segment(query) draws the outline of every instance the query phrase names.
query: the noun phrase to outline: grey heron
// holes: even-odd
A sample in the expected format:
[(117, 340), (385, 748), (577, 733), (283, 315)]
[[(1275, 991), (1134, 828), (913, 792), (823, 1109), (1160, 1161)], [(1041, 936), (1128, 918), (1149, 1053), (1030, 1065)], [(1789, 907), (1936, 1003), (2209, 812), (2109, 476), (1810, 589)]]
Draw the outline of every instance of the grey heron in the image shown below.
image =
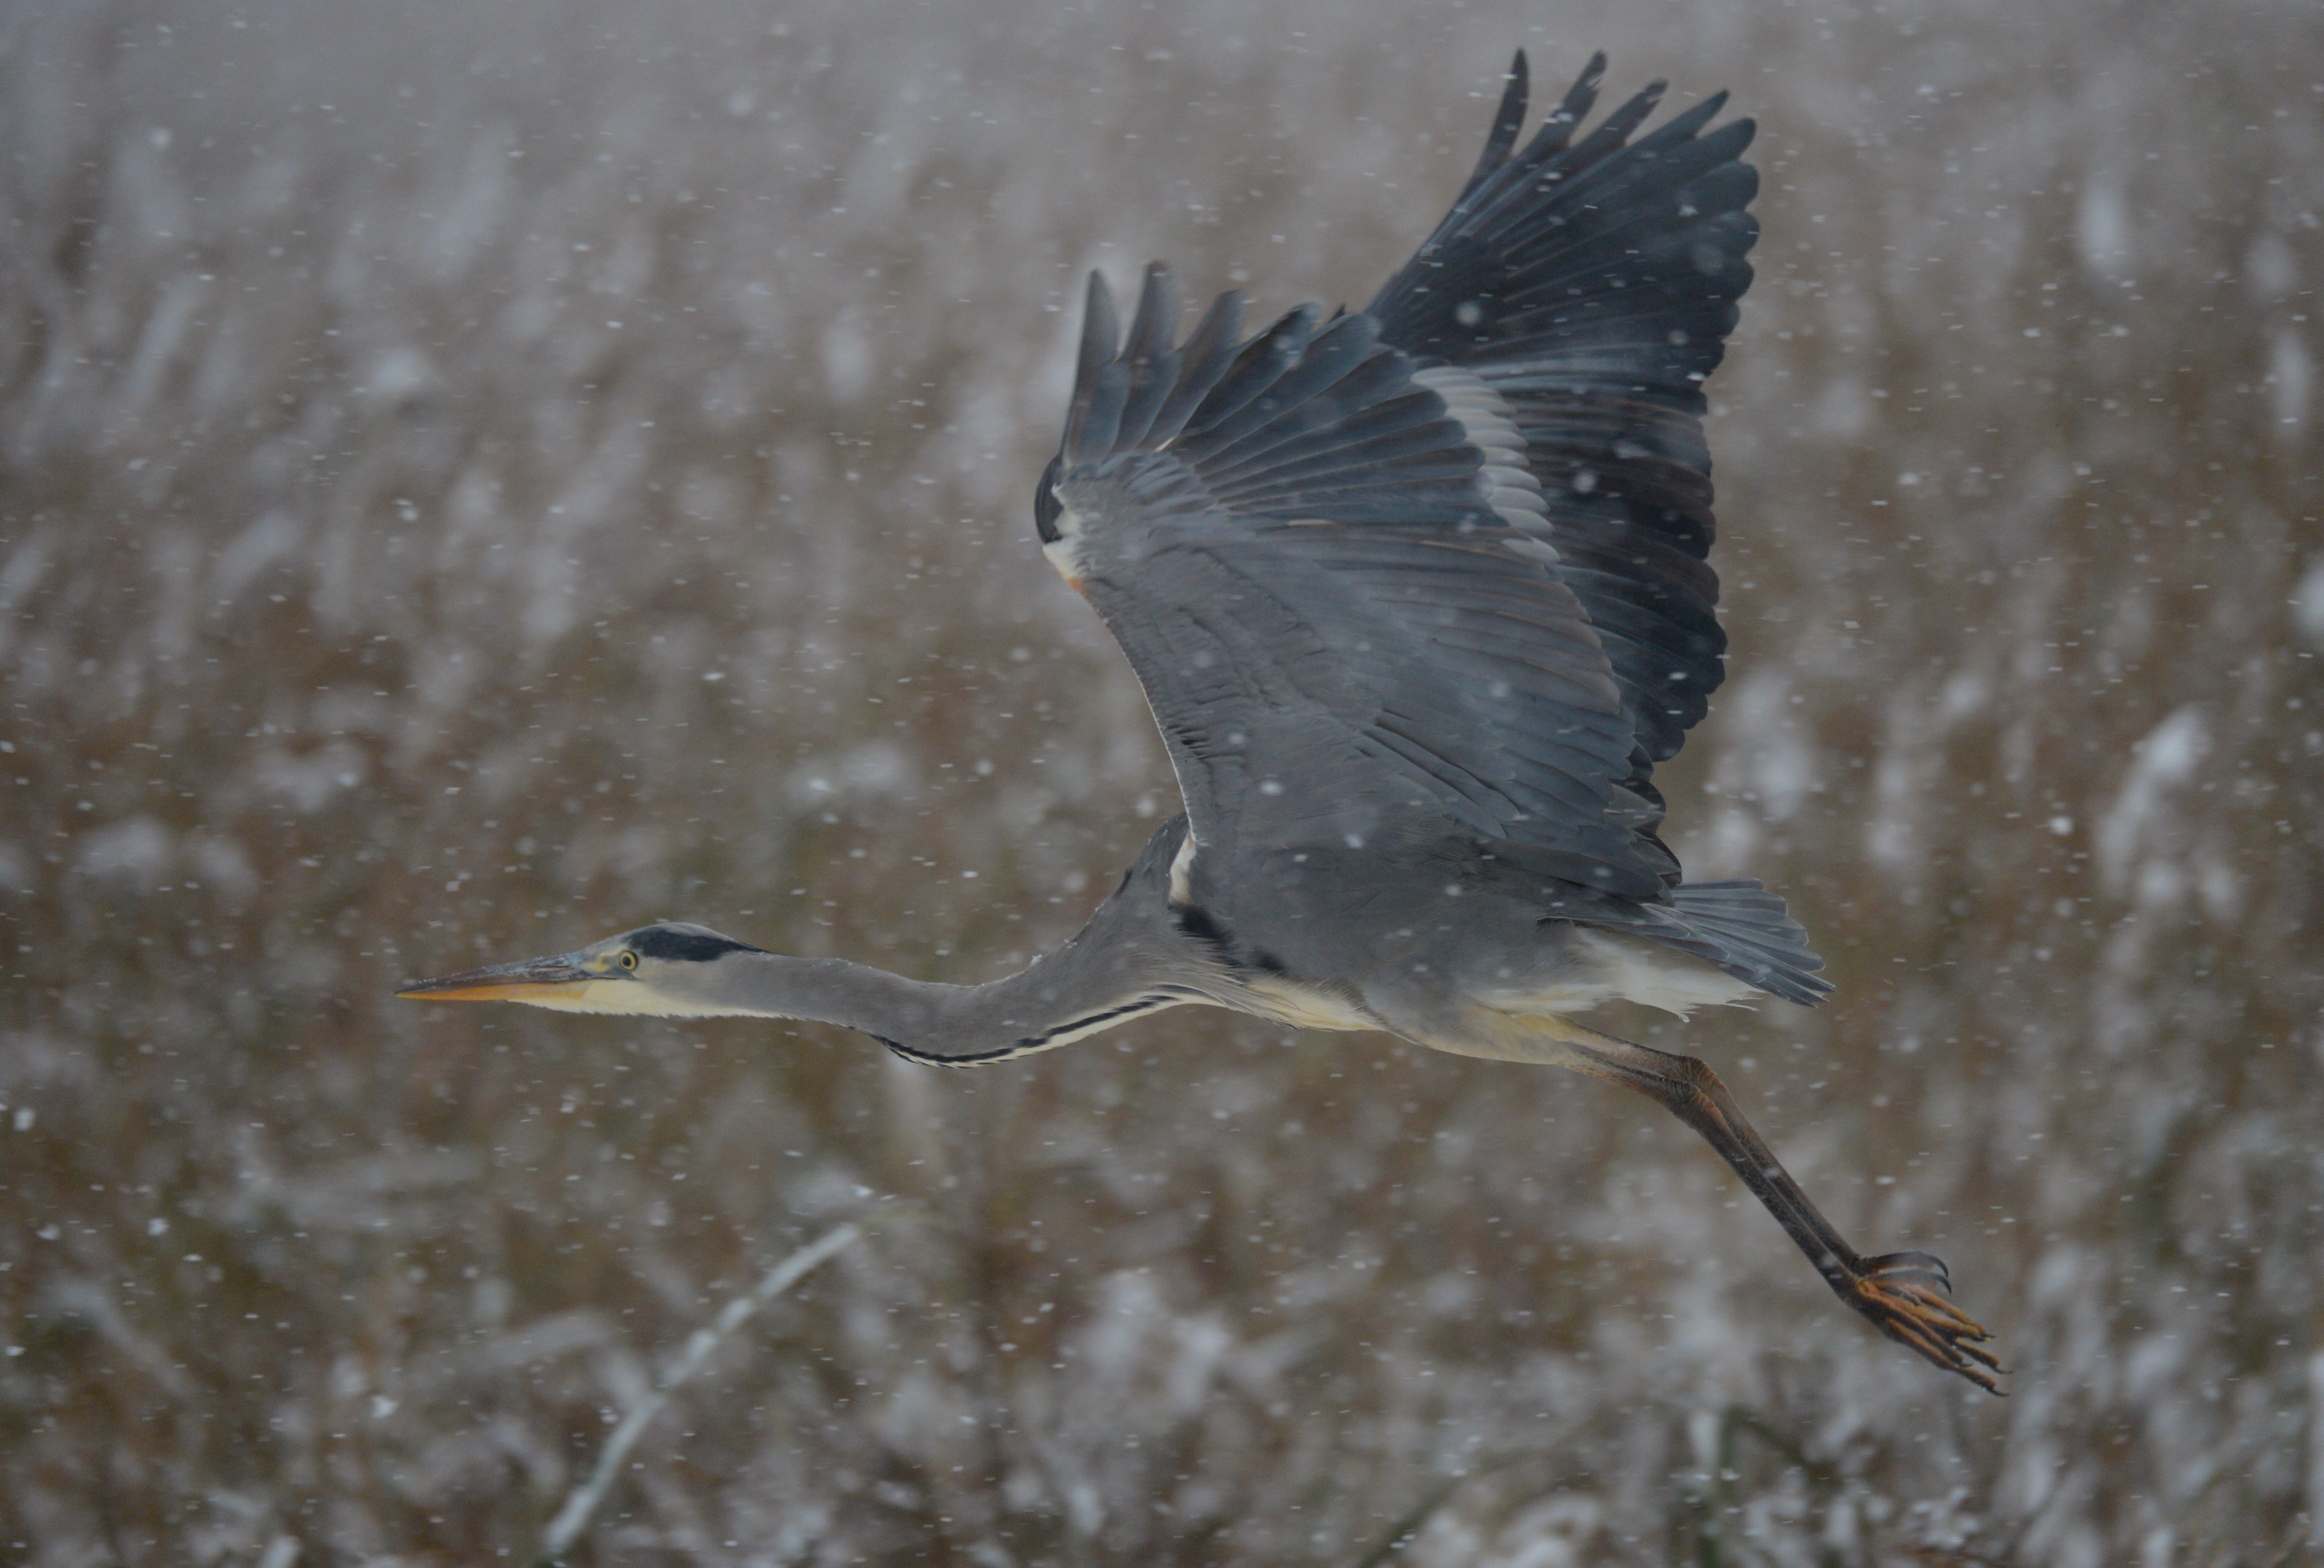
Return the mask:
[(1118, 640), (1161, 730), (1184, 801), (1075, 937), (1013, 976), (973, 986), (927, 983), (842, 960), (785, 956), (690, 923), (655, 923), (567, 953), (415, 983), (400, 994), (438, 1001), (508, 1000), (572, 1011), (815, 1020), (865, 1033), (909, 1060), (961, 1067), (1011, 1060), (1180, 1004), (1222, 1006), (1305, 1028), (1379, 1031), (1459, 1056), (1566, 1067), (1646, 1093), (1712, 1144), (1851, 1309), (1935, 1364), (1997, 1392), (1989, 1333), (1951, 1303), (1945, 1266), (1924, 1252), (1860, 1255), (1815, 1208), (1706, 1064), (1604, 1034), (1582, 1016), (1616, 998), (1676, 1013), (1762, 994), (1812, 1007), (1831, 988), (1783, 901), (1755, 881), (1688, 881), (1657, 833), (1665, 813), (1652, 770), (1675, 754), (1724, 674), (1702, 385), (1722, 357), (1757, 235), (1748, 118), (1714, 125), (1727, 95), (1714, 95), (1633, 140), (1662, 97), (1655, 83), (1582, 134), (1605, 69), (1600, 54), (1522, 148), (1528, 72), (1519, 51), (1481, 155), (1448, 215), (1361, 312), (1300, 306), (1246, 338), (1238, 294), (1222, 294), (1184, 339), (1170, 272), (1150, 266), (1125, 339), (1103, 276), (1091, 276), (1075, 383), (1059, 451), (1038, 483), (1035, 521), (1047, 557)]

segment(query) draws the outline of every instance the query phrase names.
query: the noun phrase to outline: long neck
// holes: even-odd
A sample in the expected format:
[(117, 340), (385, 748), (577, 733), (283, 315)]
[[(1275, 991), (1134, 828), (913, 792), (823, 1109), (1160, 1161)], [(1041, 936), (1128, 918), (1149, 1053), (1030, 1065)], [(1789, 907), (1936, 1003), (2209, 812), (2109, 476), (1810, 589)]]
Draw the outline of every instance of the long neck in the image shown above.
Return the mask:
[(1016, 974), (982, 985), (959, 986), (915, 981), (849, 961), (745, 953), (729, 955), (702, 977), (701, 1001), (724, 1011), (824, 1022), (862, 1031), (908, 1057), (960, 1066), (998, 1061), (1063, 1045), (1148, 1011), (1206, 999), (1200, 988), (1218, 968), (1202, 944), (1178, 932), (1167, 908), (1167, 864), (1179, 842), (1175, 822), (1157, 835), (1121, 884), (1072, 941)]

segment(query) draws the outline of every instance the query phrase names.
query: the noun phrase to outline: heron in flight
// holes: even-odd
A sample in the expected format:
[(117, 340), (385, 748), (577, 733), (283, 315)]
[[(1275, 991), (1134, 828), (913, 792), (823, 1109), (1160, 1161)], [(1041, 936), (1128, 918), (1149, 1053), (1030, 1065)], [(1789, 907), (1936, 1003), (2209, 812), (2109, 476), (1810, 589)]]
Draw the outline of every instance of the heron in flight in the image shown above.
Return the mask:
[(1711, 1143), (1847, 1305), (1934, 1364), (1997, 1391), (1989, 1333), (1951, 1303), (1945, 1266), (1926, 1253), (1859, 1254), (1811, 1203), (1705, 1063), (1613, 1038), (1582, 1018), (1617, 998), (1675, 1013), (1765, 994), (1812, 1007), (1831, 988), (1781, 899), (1754, 881), (1688, 881), (1658, 834), (1665, 811), (1652, 770), (1675, 754), (1723, 677), (1703, 394), (1751, 276), (1752, 121), (1714, 123), (1726, 99), (1717, 94), (1633, 140), (1661, 98), (1655, 83), (1583, 133), (1606, 64), (1599, 55), (1521, 149), (1528, 72), (1519, 51), (1481, 155), (1447, 217), (1361, 312), (1301, 306), (1246, 337), (1240, 296), (1221, 295), (1183, 341), (1171, 274), (1150, 266), (1125, 338), (1104, 278), (1093, 274), (1064, 440), (1035, 492), (1043, 551), (1118, 640), (1161, 730), (1184, 802), (1076, 936), (1014, 976), (975, 986), (926, 983), (842, 960), (784, 956), (690, 923), (654, 923), (572, 952), (416, 983), (400, 994), (439, 1001), (507, 1000), (571, 1011), (814, 1020), (866, 1033), (908, 1060), (963, 1067), (1052, 1049), (1164, 1008), (1206, 1003), (1303, 1028), (1379, 1031), (1459, 1056), (1566, 1067), (1646, 1093)]

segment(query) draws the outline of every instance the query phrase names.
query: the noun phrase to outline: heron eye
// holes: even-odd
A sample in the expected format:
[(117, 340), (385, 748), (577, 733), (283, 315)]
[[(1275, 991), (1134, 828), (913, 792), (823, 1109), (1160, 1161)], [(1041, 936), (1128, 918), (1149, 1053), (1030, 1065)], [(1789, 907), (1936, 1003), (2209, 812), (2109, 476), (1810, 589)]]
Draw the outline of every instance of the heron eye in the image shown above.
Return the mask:
[(638, 966), (638, 958), (635, 953), (624, 950), (619, 955), (617, 962), (622, 968), (628, 971), (634, 971)]

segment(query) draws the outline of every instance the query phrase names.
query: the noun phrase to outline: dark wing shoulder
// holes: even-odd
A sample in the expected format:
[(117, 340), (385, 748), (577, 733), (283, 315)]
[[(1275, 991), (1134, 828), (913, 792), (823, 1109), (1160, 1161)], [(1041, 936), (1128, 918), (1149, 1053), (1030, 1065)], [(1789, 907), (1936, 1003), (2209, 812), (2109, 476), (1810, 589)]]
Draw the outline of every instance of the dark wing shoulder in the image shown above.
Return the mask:
[(1556, 576), (1572, 589), (1599, 631), (1639, 746), (1623, 790), (1637, 798), (1645, 832), (1660, 816), (1650, 768), (1675, 753), (1722, 678), (1726, 639), (1713, 614), (1719, 584), (1706, 560), (1714, 534), (1702, 383), (1719, 364), (1752, 272), (1746, 259), (1758, 231), (1746, 207), (1757, 189), (1757, 171), (1739, 161), (1755, 131), (1748, 118), (1709, 128), (1726, 100), (1717, 94), (1631, 141), (1660, 100), (1655, 83), (1575, 139), (1594, 102), (1606, 61), (1597, 56), (1521, 152), (1528, 77), (1521, 51), (1481, 157), (1457, 202), (1421, 249), (1370, 305), (1383, 340), (1414, 356), (1458, 406), (1464, 395), (1517, 429), (1525, 468), (1541, 489)]
[(1125, 343), (1103, 281), (1093, 277), (1077, 386), (1060, 456), (1043, 482), (1038, 514), (1046, 549), (1097, 609), (1131, 661), (1170, 748), (1197, 842), (1274, 853), (1309, 844), (1432, 847), (1450, 837), (1510, 843), (1563, 879), (1637, 899), (1659, 895), (1668, 858), (1608, 812), (1634, 747), (1628, 716), (1591, 620), (1538, 541), (1542, 500), (1505, 438), (1474, 434), (1368, 317), (1296, 309), (1247, 342), (1236, 342), (1240, 301), (1222, 297), (1185, 344), (1174, 342), (1176, 304), (1166, 270), (1152, 268)]

